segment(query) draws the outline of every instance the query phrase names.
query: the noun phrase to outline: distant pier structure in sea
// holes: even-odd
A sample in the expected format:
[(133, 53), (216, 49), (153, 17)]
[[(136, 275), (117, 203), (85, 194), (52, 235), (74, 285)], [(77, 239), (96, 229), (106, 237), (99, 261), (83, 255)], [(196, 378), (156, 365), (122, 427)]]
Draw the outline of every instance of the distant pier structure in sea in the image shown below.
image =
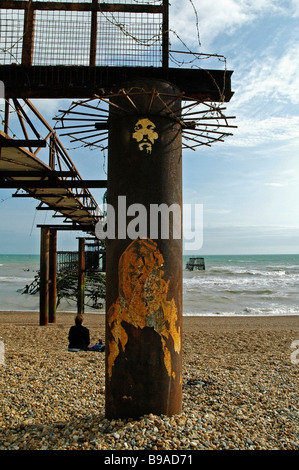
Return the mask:
[(187, 263), (186, 264), (186, 269), (191, 270), (189, 271), (198, 270), (205, 270), (205, 265), (204, 258), (202, 257), (190, 257)]

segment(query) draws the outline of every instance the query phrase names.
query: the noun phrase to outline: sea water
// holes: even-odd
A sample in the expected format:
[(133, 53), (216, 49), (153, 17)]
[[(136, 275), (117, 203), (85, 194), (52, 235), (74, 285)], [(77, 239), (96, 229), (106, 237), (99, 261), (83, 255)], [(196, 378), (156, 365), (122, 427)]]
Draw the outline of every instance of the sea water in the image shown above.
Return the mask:
[[(183, 277), (184, 315), (299, 315), (299, 255), (231, 255), (227, 256), (205, 256), (205, 271), (188, 271), (184, 269)], [(183, 266), (185, 268), (188, 257), (184, 257)]]
[(39, 255), (0, 255), (0, 310), (18, 311), (22, 310), (29, 311), (39, 311), (39, 295), (22, 295), (19, 291), (24, 289), (26, 286), (32, 283), (40, 268), (39, 263)]
[[(189, 256), (184, 256), (182, 265), (183, 271), (183, 309), (184, 315), (299, 315), (299, 255), (225, 255), (221, 256), (204, 256), (206, 269), (202, 271), (189, 271), (185, 269)], [(0, 255), (0, 310), (26, 310), (39, 311), (39, 295), (20, 294), (22, 289), (33, 281), (39, 270), (39, 255)], [(63, 301), (57, 311), (76, 311), (75, 303)], [(100, 313), (98, 311), (86, 306), (86, 312)]]

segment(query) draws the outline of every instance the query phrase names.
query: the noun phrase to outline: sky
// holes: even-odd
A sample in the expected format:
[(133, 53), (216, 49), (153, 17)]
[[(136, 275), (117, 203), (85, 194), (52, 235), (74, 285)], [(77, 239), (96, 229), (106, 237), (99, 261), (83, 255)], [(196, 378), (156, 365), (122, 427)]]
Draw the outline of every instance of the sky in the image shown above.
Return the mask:
[[(225, 57), (227, 70), (233, 70), (232, 81), (233, 98), (227, 105), (227, 115), (236, 117), (234, 124), (239, 127), (223, 142), (216, 143), (211, 147), (199, 147), (195, 153), (186, 149), (183, 153), (183, 204), (203, 204), (203, 225), (198, 221), (197, 230), (202, 230), (203, 243), (197, 254), (270, 254), (299, 253), (299, 55), (299, 0), (172, 0), (170, 8), (170, 27), (176, 34), (171, 33), (171, 48), (183, 50), (186, 45), (190, 51), (206, 54), (218, 54)], [(36, 211), (37, 201), (11, 198), (12, 191), (0, 189), (0, 253), (39, 253), (39, 230), (35, 225), (52, 221), (49, 214)], [(79, 149), (69, 154), (83, 177), (104, 179), (106, 175), (105, 152)], [(54, 126), (53, 119), (62, 104), (54, 100), (35, 100), (34, 104), (48, 121)], [(80, 233), (59, 234), (58, 249), (76, 249), (76, 238)], [(196, 63), (203, 68), (224, 68), (224, 62), (211, 57)], [(101, 206), (103, 191), (91, 190)], [(69, 141), (62, 141), (67, 148)]]

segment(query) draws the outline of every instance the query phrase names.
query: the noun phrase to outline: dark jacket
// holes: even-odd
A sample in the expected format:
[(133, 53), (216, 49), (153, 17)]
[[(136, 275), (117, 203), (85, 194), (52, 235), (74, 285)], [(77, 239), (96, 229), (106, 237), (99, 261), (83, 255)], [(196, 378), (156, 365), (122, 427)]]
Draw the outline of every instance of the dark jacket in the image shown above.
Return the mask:
[(90, 337), (89, 330), (85, 327), (81, 325), (82, 326), (80, 326), (75, 325), (70, 328), (68, 337), (69, 341), (69, 348), (87, 350), (88, 346), (90, 343)]

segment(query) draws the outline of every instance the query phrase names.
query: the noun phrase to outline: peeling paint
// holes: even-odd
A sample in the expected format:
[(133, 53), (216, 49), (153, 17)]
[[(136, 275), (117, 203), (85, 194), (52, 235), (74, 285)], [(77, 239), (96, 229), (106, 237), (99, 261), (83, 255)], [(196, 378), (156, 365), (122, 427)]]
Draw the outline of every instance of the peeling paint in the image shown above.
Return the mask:
[(128, 336), (121, 322), (126, 322), (137, 328), (152, 327), (160, 335), (165, 367), (170, 378), (175, 376), (172, 365), (171, 351), (167, 347), (168, 340), (172, 339), (175, 353), (181, 353), (181, 332), (178, 324), (178, 314), (174, 299), (167, 300), (169, 283), (163, 277), (164, 273), (163, 269), (164, 259), (155, 242), (150, 239), (139, 239), (133, 241), (127, 248), (122, 255), (119, 262), (119, 295), (116, 301), (110, 308), (107, 314), (107, 318), (112, 337), (109, 344), (108, 367), (108, 374), (111, 379), (113, 365), (121, 350), (125, 352)]

